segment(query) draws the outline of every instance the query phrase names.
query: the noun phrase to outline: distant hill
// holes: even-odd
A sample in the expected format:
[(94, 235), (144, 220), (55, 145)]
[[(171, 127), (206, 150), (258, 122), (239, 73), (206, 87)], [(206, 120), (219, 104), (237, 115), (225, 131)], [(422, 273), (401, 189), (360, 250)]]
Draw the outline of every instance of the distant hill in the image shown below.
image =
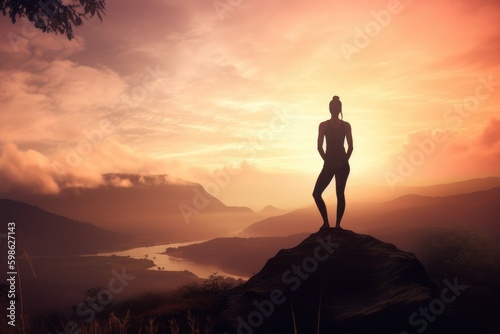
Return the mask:
[(201, 185), (173, 178), (165, 175), (105, 174), (106, 184), (95, 188), (67, 188), (57, 195), (41, 194), (10, 194), (9, 198), (29, 203), (58, 214), (94, 224), (107, 229), (132, 234), (139, 238), (153, 242), (200, 240), (238, 232), (250, 224), (258, 220), (258, 216), (250, 209), (245, 207), (228, 207), (219, 200), (206, 192)]
[(132, 237), (108, 231), (85, 222), (78, 221), (48, 212), (37, 207), (21, 202), (5, 199), (0, 199), (0, 205), (2, 233), (7, 232), (7, 222), (15, 221), (15, 237), (18, 256), (22, 256), (24, 249), (31, 256), (54, 255), (60, 256), (65, 255), (87, 254), (126, 248), (132, 245)]
[[(435, 196), (449, 196), (487, 190), (498, 187), (500, 187), (500, 177), (488, 177), (486, 178), (480, 178), (448, 183), (425, 186), (409, 186), (399, 185), (392, 188), (388, 185), (384, 186), (366, 185), (356, 185), (353, 190), (357, 193), (356, 198), (356, 202), (370, 202), (377, 201), (384, 202), (390, 200), (409, 194), (434, 197)], [(348, 184), (347, 193), (351, 190)], [(374, 200), (375, 195), (377, 199)]]
[[(422, 226), (440, 225), (445, 226), (468, 226), (484, 233), (493, 241), (500, 241), (500, 186), (486, 191), (481, 191), (465, 194), (449, 196), (433, 197), (417, 195), (406, 195), (394, 200), (377, 204), (372, 203), (366, 204), (358, 203), (348, 204), (342, 225), (346, 228), (358, 231), (369, 231), (376, 228), (389, 227), (393, 225)], [(240, 235), (245, 237), (254, 236), (281, 236), (285, 234), (293, 234), (316, 231), (321, 224), (321, 218), (315, 206), (310, 207), (294, 211), (281, 216), (268, 218), (254, 224), (245, 229)], [(336, 204), (329, 201), (329, 216), (334, 220), (336, 209)]]
[(269, 205), (265, 207), (260, 211), (258, 213), (259, 215), (267, 217), (275, 216), (284, 214), (290, 211), (280, 209), (271, 205)]
[(485, 178), (481, 178), (462, 181), (428, 186), (410, 187), (400, 186), (396, 188), (396, 192), (400, 194), (415, 194), (427, 196), (448, 196), (462, 194), (466, 194), (500, 187), (500, 177), (489, 177)]

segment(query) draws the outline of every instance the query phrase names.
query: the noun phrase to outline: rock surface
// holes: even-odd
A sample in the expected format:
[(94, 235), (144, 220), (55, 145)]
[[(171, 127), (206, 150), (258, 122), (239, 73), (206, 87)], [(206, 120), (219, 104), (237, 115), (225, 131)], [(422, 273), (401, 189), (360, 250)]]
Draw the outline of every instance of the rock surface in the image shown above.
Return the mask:
[[(465, 333), (453, 315), (451, 305), (438, 302), (441, 295), (429, 278), (423, 266), (412, 253), (402, 251), (391, 244), (385, 243), (367, 235), (360, 235), (348, 230), (327, 229), (312, 234), (294, 248), (281, 250), (267, 262), (263, 269), (244, 284), (230, 291), (222, 304), (213, 333), (402, 333)], [(434, 310), (441, 304), (445, 306), (436, 315), (428, 310), (428, 318), (422, 311), (434, 305)], [(408, 320), (413, 314), (413, 321)]]

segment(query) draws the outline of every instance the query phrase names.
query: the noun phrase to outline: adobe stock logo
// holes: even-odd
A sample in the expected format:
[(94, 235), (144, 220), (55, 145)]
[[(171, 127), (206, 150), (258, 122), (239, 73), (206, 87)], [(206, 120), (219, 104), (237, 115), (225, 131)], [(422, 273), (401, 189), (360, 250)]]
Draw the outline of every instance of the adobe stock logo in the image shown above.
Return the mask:
[[(262, 299), (255, 299), (252, 304), (254, 308), (251, 312), (244, 317), (238, 316), (236, 320), (237, 323), (236, 334), (253, 334), (255, 330), (262, 326), (267, 318), (271, 317), (279, 306), (283, 304), (290, 299), (290, 295), (285, 291), (295, 292), (301, 287), (302, 283), (310, 278), (318, 269), (322, 262), (327, 261), (332, 254), (340, 247), (340, 243), (333, 242), (330, 234), (325, 238), (317, 237), (316, 241), (318, 244), (314, 249), (311, 255), (303, 259), (300, 264), (294, 264), (288, 269), (281, 274), (281, 282), (285, 285), (285, 289), (276, 288), (269, 293), (268, 298)], [(223, 334), (229, 334), (227, 331)]]
[[(121, 273), (114, 269), (111, 270), (112, 276), (108, 282), (107, 288), (100, 289), (95, 296), (89, 296), (76, 307), (76, 315), (79, 317), (89, 316), (84, 320), (88, 325), (95, 319), (96, 315), (103, 310), (107, 305), (111, 304), (114, 295), (121, 293), (129, 284), (129, 281), (135, 280), (136, 276), (128, 275), (125, 270), (125, 268), (121, 268)], [(69, 320), (64, 327), (64, 332), (59, 332), (56, 334), (81, 334), (82, 330), (79, 328), (78, 323), (76, 320)], [(83, 333), (88, 333), (86, 329)], [(52, 334), (52, 332), (47, 333)]]
[[(241, 167), (234, 165), (230, 165), (218, 170), (211, 172), (210, 175), (212, 181), (203, 185), (206, 192), (199, 188), (193, 188), (193, 192), (194, 196), (191, 202), (192, 205), (184, 203), (179, 203), (178, 206), (179, 211), (182, 216), (185, 223), (190, 224), (192, 215), (199, 215), (201, 211), (207, 208), (213, 199), (219, 195), (221, 191), (229, 186), (233, 178), (241, 173)], [(254, 138), (248, 138), (238, 146), (238, 151), (243, 157), (243, 161), (248, 161), (256, 158), (259, 151), (263, 150), (273, 141), (278, 137), (277, 133), (286, 127), (294, 116), (288, 112), (287, 108), (284, 107), (280, 110), (274, 110), (267, 126), (260, 130)]]
[[(447, 279), (444, 280), (445, 288), (442, 289), (439, 297), (432, 300), (428, 305), (428, 307), (419, 307), (418, 311), (413, 312), (408, 319), (410, 325), (419, 333), (423, 333), (428, 328), (429, 324), (435, 322), (438, 316), (444, 313), (448, 305), (456, 301), (457, 299), (469, 286), (458, 283), (458, 277), (455, 277), (452, 283)], [(398, 334), (411, 334), (407, 331), (402, 331)]]
[(241, 3), (245, 0), (214, 0), (212, 3), (214, 9), (219, 19), (223, 21), (226, 16), (226, 13), (231, 12), (236, 8), (241, 5)]

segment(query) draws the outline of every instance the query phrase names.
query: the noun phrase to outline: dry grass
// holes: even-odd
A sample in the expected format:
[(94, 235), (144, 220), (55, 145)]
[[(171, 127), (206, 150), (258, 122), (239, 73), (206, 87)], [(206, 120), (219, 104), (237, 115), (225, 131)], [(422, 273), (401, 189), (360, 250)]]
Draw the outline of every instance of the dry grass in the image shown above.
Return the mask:
[[(210, 334), (214, 325), (214, 315), (210, 313), (219, 302), (223, 293), (242, 282), (227, 278), (216, 273), (208, 278), (203, 284), (196, 284), (192, 283), (179, 287), (176, 291), (168, 293), (151, 292), (132, 300), (114, 306), (100, 312), (92, 322), (87, 323), (76, 315), (68, 316), (63, 315), (49, 316), (42, 319), (31, 319), (28, 313), (24, 312), (18, 316), (17, 325), (14, 329), (5, 322), (0, 323), (0, 333), (31, 334), (66, 333), (71, 334), (149, 334), (166, 333), (179, 334), (183, 333), (196, 334)], [(1, 300), (2, 308), (5, 301)]]

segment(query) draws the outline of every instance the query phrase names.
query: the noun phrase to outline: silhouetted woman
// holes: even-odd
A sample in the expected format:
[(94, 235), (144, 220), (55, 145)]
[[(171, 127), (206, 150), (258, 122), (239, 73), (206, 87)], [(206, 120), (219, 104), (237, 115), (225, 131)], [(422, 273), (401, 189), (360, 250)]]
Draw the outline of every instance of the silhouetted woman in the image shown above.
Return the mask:
[[(345, 197), (344, 193), (347, 180), (350, 171), (350, 167), (348, 162), (353, 150), (353, 146), (352, 133), (350, 124), (339, 117), (342, 113), (342, 104), (338, 96), (334, 96), (329, 105), (331, 115), (331, 119), (320, 123), (317, 144), (317, 148), (324, 161), (323, 168), (319, 175), (313, 192), (313, 196), (317, 206), (323, 219), (323, 224), (320, 229), (326, 228), (330, 228), (326, 206), (321, 196), (323, 192), (329, 184), (335, 175), (337, 206), (336, 228), (340, 228), (340, 223), (345, 210)], [(348, 149), (346, 153), (344, 145), (345, 139), (347, 139)], [(323, 142), (326, 137), (326, 153), (323, 147)]]

